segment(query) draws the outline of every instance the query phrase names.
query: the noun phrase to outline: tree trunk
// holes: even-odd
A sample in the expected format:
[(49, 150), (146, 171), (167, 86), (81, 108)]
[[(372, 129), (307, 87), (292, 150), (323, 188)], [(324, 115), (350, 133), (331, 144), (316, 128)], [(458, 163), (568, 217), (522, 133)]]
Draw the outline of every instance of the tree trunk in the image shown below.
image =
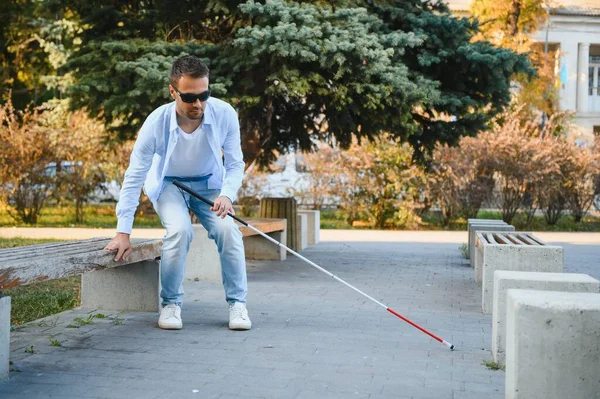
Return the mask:
[(518, 32), (518, 23), (520, 15), (521, 9), (522, 3), (521, 5), (521, 0), (513, 0), (511, 4), (511, 8), (508, 15), (507, 22), (508, 32), (510, 36), (515, 36)]

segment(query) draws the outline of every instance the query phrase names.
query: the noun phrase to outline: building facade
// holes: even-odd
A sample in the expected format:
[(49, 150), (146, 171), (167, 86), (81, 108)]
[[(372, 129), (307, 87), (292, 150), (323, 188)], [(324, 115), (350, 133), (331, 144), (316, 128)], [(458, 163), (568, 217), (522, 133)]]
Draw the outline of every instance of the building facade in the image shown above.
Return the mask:
[[(557, 7), (548, 9), (549, 16), (548, 21), (531, 37), (536, 41), (543, 44), (547, 43), (551, 48), (559, 50), (559, 57), (556, 70), (560, 84), (558, 88), (559, 106), (561, 110), (574, 112), (577, 139), (587, 144), (591, 143), (596, 137), (600, 136), (600, 0), (556, 0)], [(471, 0), (449, 0), (447, 3), (455, 15), (467, 16)]]

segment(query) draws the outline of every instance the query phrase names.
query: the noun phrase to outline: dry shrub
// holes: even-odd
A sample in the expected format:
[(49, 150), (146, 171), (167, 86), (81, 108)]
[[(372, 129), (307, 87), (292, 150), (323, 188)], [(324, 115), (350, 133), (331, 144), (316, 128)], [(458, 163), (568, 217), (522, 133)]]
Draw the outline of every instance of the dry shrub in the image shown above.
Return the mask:
[(595, 195), (600, 194), (600, 152), (597, 151), (598, 147), (597, 142), (595, 148), (579, 147), (570, 141), (568, 155), (564, 167), (566, 177), (564, 182), (566, 207), (570, 212), (576, 223), (579, 223), (589, 210), (593, 203)]
[(304, 166), (306, 173), (303, 179), (306, 179), (305, 184), (293, 189), (291, 193), (302, 204), (310, 207), (316, 210), (320, 209), (326, 204), (335, 201), (337, 197), (336, 189), (341, 172), (342, 153), (340, 149), (332, 147), (326, 144), (320, 144), (314, 152), (306, 153), (303, 154), (304, 162)]
[[(381, 229), (389, 225), (402, 228), (416, 228), (420, 222), (420, 218), (416, 215), (415, 211), (420, 205), (417, 199), (421, 197), (418, 191), (420, 186), (414, 182), (422, 173), (422, 169), (413, 162), (413, 150), (406, 144), (400, 144), (385, 134), (371, 142), (359, 143), (355, 141), (346, 152), (341, 152), (340, 170), (337, 177), (336, 192), (340, 197), (341, 207), (354, 218), (360, 212), (364, 212), (368, 217), (370, 226)], [(330, 173), (335, 173), (333, 168)]]
[(22, 111), (17, 111), (9, 100), (6, 105), (0, 105), (0, 193), (3, 201), (9, 205), (8, 213), (16, 220), (32, 224), (37, 223), (38, 215), (52, 194), (55, 187), (55, 177), (47, 173), (47, 165), (56, 159), (56, 154), (51, 139), (46, 128), (38, 122), (43, 111), (42, 107), (28, 108)]
[(442, 224), (447, 226), (454, 217), (461, 216), (467, 218), (475, 218), (485, 200), (489, 198), (494, 185), (491, 169), (487, 163), (489, 148), (488, 141), (475, 138), (466, 138), (461, 139), (459, 147), (450, 147), (446, 145), (438, 145), (434, 151), (429, 173), (429, 184), (433, 198), (440, 208), (442, 216)]
[(115, 162), (115, 156), (106, 141), (106, 132), (103, 125), (100, 121), (89, 118), (85, 112), (81, 110), (70, 112), (68, 108), (68, 103), (64, 101), (56, 101), (50, 104), (51, 108), (47, 114), (44, 122), (53, 140), (56, 150), (57, 160), (68, 163), (69, 169), (57, 168), (58, 190), (57, 195), (73, 203), (75, 207), (75, 222), (81, 224), (84, 220), (83, 207), (91, 198), (92, 193), (97, 189), (102, 189), (102, 183), (107, 180), (107, 172)]

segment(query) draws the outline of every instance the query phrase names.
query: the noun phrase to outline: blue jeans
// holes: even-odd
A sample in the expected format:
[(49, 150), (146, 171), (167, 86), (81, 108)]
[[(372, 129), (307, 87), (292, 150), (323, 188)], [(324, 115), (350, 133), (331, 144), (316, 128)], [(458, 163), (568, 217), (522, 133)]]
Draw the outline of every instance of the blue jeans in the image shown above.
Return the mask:
[[(163, 306), (173, 303), (181, 305), (184, 292), (182, 285), (185, 273), (185, 266), (187, 255), (194, 235), (189, 210), (193, 212), (207, 231), (210, 239), (214, 240), (217, 246), (221, 264), (222, 279), (227, 301), (231, 304), (238, 302), (246, 303), (247, 287), (247, 281), (244, 246), (241, 232), (231, 217), (221, 218), (217, 216), (216, 212), (210, 211), (210, 206), (178, 188), (172, 184), (173, 178), (165, 178), (165, 187), (157, 201), (153, 204), (166, 231), (161, 252), (161, 297)], [(176, 178), (179, 182), (211, 200), (216, 199), (221, 192), (217, 190), (208, 190), (207, 185), (208, 176), (200, 178)]]

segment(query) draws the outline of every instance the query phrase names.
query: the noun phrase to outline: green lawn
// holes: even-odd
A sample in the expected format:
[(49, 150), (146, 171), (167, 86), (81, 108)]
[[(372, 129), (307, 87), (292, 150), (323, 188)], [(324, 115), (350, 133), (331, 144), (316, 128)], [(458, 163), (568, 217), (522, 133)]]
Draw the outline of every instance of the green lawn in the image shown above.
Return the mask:
[[(11, 297), (12, 306), (11, 313), (11, 325), (16, 326), (54, 314), (67, 310), (79, 305), (80, 301), (80, 276), (37, 283), (26, 286), (13, 288), (1, 291), (3, 295)], [(61, 241), (50, 239), (10, 238), (0, 238), (0, 248), (5, 248)]]
[[(110, 204), (86, 205), (84, 223), (78, 224), (73, 223), (74, 211), (72, 207), (64, 206), (60, 207), (56, 206), (44, 208), (35, 227), (73, 227), (112, 228), (116, 227), (115, 204)], [(580, 223), (575, 223), (571, 215), (563, 215), (556, 225), (552, 226), (548, 225), (542, 216), (536, 216), (530, 226), (526, 226), (524, 214), (517, 214), (512, 223), (518, 231), (548, 231), (600, 232), (600, 217), (587, 217)], [(322, 210), (321, 215), (321, 229), (364, 229), (369, 228), (365, 215), (352, 226), (348, 224), (346, 214), (340, 210)], [(429, 214), (422, 218), (423, 220), (419, 227), (420, 230), (465, 230), (467, 223), (466, 219), (460, 218), (452, 221), (449, 226), (442, 226), (438, 216)], [(159, 219), (152, 209), (145, 207), (146, 211), (138, 211), (135, 218), (134, 227), (141, 228), (158, 228), (162, 227)], [(0, 227), (18, 226), (27, 227), (32, 225), (18, 223), (8, 215), (6, 211), (0, 205)], [(500, 212), (479, 211), (478, 218), (501, 219)]]
[[(547, 224), (543, 216), (536, 216), (530, 225), (528, 226), (524, 215), (518, 213), (511, 223), (518, 231), (546, 231), (579, 232), (600, 232), (600, 217), (594, 217), (590, 216), (586, 217), (579, 223), (575, 223), (571, 215), (563, 215), (556, 224), (552, 226)], [(366, 228), (366, 221), (356, 221), (354, 226), (349, 225), (346, 220), (346, 216), (342, 210), (325, 210), (321, 212), (321, 220), (320, 225), (322, 229), (362, 229)], [(430, 214), (423, 217), (418, 230), (440, 230), (465, 231), (467, 226), (467, 220), (463, 218), (454, 219), (448, 226), (442, 226), (438, 217)], [(477, 216), (478, 218), (491, 219), (501, 219), (501, 214), (498, 212), (480, 211)]]
[[(74, 208), (71, 206), (55, 206), (43, 208), (35, 227), (80, 227), (103, 228), (115, 228), (117, 221), (115, 213), (115, 204), (101, 204), (97, 205), (89, 205), (84, 208), (84, 223), (74, 223)], [(142, 228), (147, 227), (147, 228), (162, 227), (158, 216), (152, 211), (136, 213), (134, 227)], [(17, 222), (9, 215), (5, 208), (0, 207), (0, 227), (14, 226), (21, 227), (31, 227), (31, 225)]]
[[(517, 231), (544, 231), (567, 232), (600, 232), (600, 218), (591, 216), (585, 217), (580, 223), (576, 223), (571, 215), (562, 215), (558, 222), (554, 225), (548, 225), (543, 216), (535, 216), (530, 226), (527, 225), (525, 215), (521, 214), (517, 214), (510, 224), (514, 226)], [(446, 227), (442, 227), (437, 219), (432, 217), (425, 217), (423, 225), (423, 230), (461, 230), (465, 231), (467, 227), (467, 220), (463, 218), (456, 219)], [(500, 212), (479, 211), (477, 218), (488, 219), (501, 219)]]

